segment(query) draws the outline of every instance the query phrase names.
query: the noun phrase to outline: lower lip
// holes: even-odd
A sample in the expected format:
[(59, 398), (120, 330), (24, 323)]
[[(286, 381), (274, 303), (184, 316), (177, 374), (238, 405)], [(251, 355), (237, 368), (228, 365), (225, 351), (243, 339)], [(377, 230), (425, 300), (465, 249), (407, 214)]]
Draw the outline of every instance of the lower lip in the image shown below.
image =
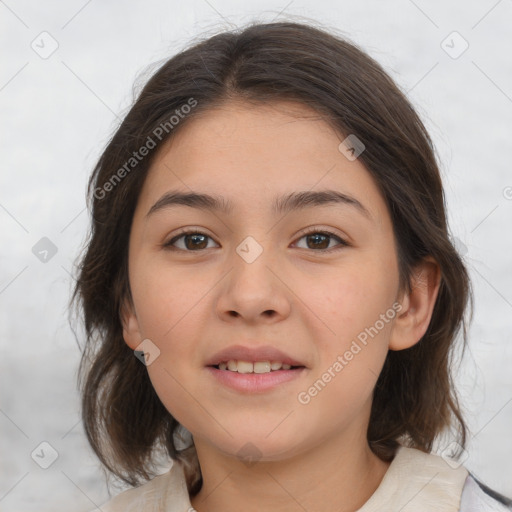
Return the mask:
[(220, 382), (226, 386), (241, 392), (254, 393), (263, 392), (274, 388), (281, 384), (294, 380), (301, 376), (307, 368), (304, 367), (291, 370), (280, 370), (257, 374), (253, 373), (247, 374), (240, 373), (227, 370), (221, 370), (214, 367), (206, 367), (210, 374)]

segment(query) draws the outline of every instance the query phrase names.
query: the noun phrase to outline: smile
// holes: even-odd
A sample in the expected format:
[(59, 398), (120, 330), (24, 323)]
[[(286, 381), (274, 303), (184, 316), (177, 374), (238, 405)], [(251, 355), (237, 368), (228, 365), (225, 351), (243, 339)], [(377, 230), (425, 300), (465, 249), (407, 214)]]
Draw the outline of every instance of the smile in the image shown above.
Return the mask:
[[(216, 382), (223, 386), (242, 393), (261, 393), (270, 391), (280, 386), (299, 378), (308, 370), (304, 367), (290, 367), (281, 363), (276, 362), (273, 370), (270, 362), (265, 361), (253, 363), (244, 361), (237, 361), (231, 360), (226, 363), (221, 363), (217, 366), (208, 366), (206, 369)], [(232, 368), (236, 365), (236, 369), (228, 369), (229, 362)], [(279, 363), (280, 369), (276, 367)], [(264, 371), (259, 370), (264, 367)], [(223, 368), (225, 364), (227, 368)]]
[(296, 369), (304, 366), (295, 366), (277, 361), (258, 361), (254, 362), (239, 360), (235, 360), (231, 359), (231, 360), (219, 363), (220, 364), (213, 366), (221, 370), (226, 370), (245, 374), (252, 373), (260, 374), (264, 373), (268, 373), (272, 371)]

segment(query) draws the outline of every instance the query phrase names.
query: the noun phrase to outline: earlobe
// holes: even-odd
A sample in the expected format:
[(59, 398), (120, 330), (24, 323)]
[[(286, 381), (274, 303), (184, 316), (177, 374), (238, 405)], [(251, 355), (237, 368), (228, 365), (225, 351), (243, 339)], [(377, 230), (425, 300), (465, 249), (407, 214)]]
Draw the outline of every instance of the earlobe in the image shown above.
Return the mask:
[(415, 269), (411, 278), (411, 292), (404, 292), (401, 302), (402, 308), (397, 316), (391, 333), (389, 345), (389, 350), (401, 350), (409, 348), (416, 344), (423, 336), (427, 330), (430, 323), (440, 286), (441, 276), (439, 265), (432, 257), (427, 257)]
[(138, 321), (133, 305), (126, 300), (121, 307), (120, 316), (123, 329), (123, 337), (126, 343), (131, 349), (135, 350), (138, 345), (140, 344), (142, 339)]

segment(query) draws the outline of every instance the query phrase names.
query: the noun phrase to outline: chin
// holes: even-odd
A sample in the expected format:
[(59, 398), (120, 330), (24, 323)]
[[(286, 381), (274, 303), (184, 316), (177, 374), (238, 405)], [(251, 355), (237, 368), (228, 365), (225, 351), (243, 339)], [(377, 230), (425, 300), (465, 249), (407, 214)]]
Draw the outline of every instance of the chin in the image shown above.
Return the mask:
[(235, 439), (229, 438), (229, 442), (217, 445), (217, 448), (229, 456), (245, 462), (249, 466), (256, 462), (269, 462), (285, 460), (294, 456), (299, 451), (297, 441), (289, 437), (277, 436), (271, 440), (272, 434), (267, 437), (268, 431), (257, 436), (239, 436)]

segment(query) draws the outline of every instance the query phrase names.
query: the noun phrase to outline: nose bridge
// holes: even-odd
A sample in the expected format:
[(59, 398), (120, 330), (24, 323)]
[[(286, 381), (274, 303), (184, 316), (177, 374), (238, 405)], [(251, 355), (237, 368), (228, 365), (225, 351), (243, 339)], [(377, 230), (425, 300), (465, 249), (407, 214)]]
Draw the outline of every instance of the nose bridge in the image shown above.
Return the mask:
[(265, 245), (263, 243), (262, 236), (258, 237), (262, 242), (258, 241), (254, 236), (248, 235), (236, 246), (232, 261), (234, 266), (233, 271), (232, 280), (248, 288), (246, 291), (252, 290), (252, 292), (261, 295), (269, 294), (274, 276), (269, 267), (276, 264), (267, 238)]
[(231, 271), (227, 280), (227, 284), (222, 291), (222, 295), (219, 299), (219, 313), (223, 314), (236, 312), (240, 316), (250, 319), (254, 319), (269, 311), (285, 315), (289, 308), (284, 286), (277, 277), (277, 260), (267, 244), (263, 245), (254, 236), (247, 236), (235, 247), (235, 252), (230, 259), (231, 263)]

